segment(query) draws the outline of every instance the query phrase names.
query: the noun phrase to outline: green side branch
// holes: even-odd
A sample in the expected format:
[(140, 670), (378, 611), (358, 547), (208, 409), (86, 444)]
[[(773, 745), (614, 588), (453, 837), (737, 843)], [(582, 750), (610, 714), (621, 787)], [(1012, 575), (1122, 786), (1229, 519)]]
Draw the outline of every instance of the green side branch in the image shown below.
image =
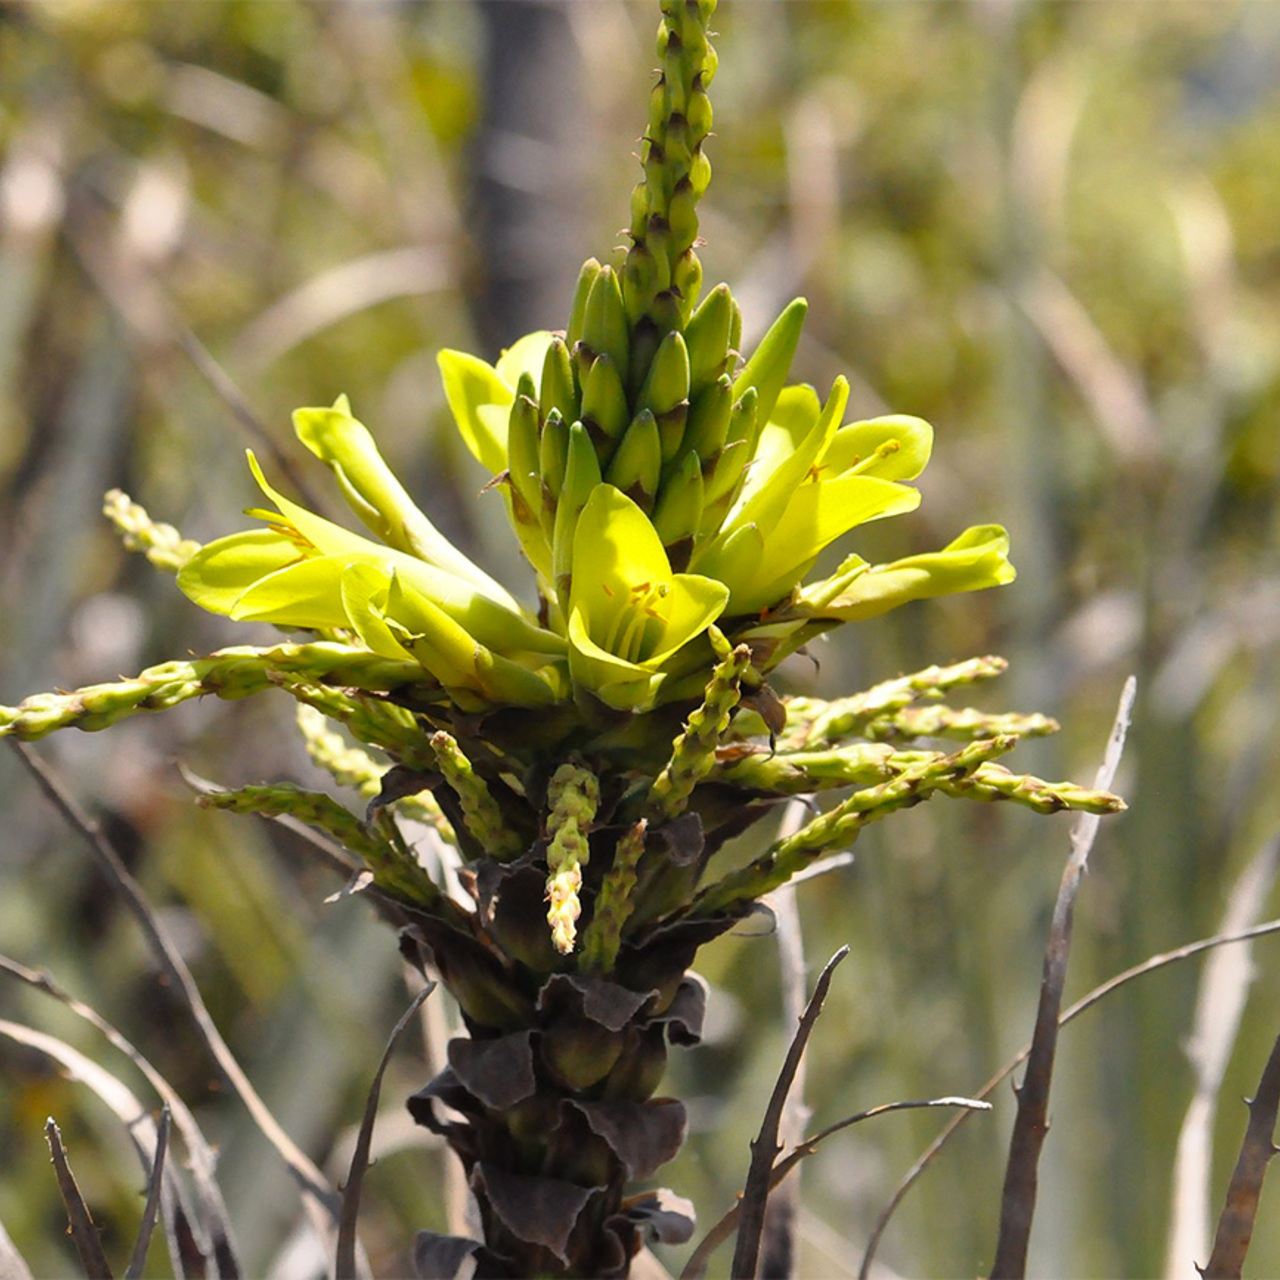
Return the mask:
[(202, 544), (185, 538), (171, 525), (154, 521), (143, 506), (136, 503), (123, 490), (113, 489), (104, 494), (103, 513), (119, 532), (127, 549), (142, 553), (155, 568), (176, 574), (188, 560), (200, 550)]
[(820, 747), (863, 732), (872, 722), (891, 716), (920, 699), (938, 698), (953, 689), (997, 677), (1007, 669), (1007, 660), (996, 656), (982, 656), (947, 666), (932, 666), (921, 671), (880, 683), (863, 692), (829, 702), (818, 699), (796, 698), (789, 701), (787, 730), (780, 744), (785, 747)]
[[(329, 726), (329, 720), (321, 710), (311, 702), (300, 702), (297, 711), (297, 723), (309, 756), (316, 765), (327, 772), (339, 785), (353, 789), (368, 802), (380, 795), (387, 766), (380, 764), (361, 748), (352, 745)], [(402, 797), (394, 801), (396, 812), (435, 827), (443, 838), (452, 844), (456, 841), (453, 830), (431, 792), (425, 790), (414, 795)], [(387, 711), (399, 711), (399, 708), (387, 707)]]
[(862, 735), (874, 741), (888, 739), (910, 739), (926, 737), (947, 737), (971, 740), (1012, 734), (1021, 737), (1039, 737), (1057, 732), (1060, 726), (1056, 720), (1039, 713), (1022, 714), (1012, 713), (987, 714), (973, 709), (957, 709), (937, 704), (928, 704), (920, 706), (909, 706), (867, 722), (862, 729)]
[[(940, 751), (917, 750), (903, 751), (883, 743), (861, 743), (827, 750), (769, 754), (762, 749), (744, 757), (718, 765), (711, 775), (714, 781), (760, 794), (799, 795), (847, 787), (872, 787), (893, 780), (904, 773), (954, 758)], [(1007, 799), (1047, 814), (1068, 808), (1101, 814), (1123, 811), (1124, 801), (1110, 792), (1090, 789), (1068, 782), (1050, 782), (1028, 775), (1016, 775), (1001, 767), (988, 763), (979, 765), (973, 773), (955, 781), (939, 783), (937, 790), (958, 797), (986, 800)], [(990, 735), (1004, 741), (1018, 736), (1014, 734)]]
[(435, 757), (421, 725), (413, 713), (372, 693), (328, 685), (278, 672), (271, 679), (272, 684), (286, 691), (300, 704), (308, 706), (343, 725), (360, 741), (387, 753), (400, 763), (410, 768), (426, 772), (435, 768)]
[(858, 791), (793, 834), (775, 842), (764, 855), (702, 891), (693, 902), (693, 914), (700, 916), (732, 913), (783, 884), (824, 853), (852, 843), (864, 827), (900, 809), (922, 802), (946, 783), (969, 774), (988, 761), (1011, 750), (1018, 740), (1007, 736), (971, 744), (948, 756), (931, 756), (913, 764), (885, 783)]
[(199, 795), (197, 802), (201, 807), (273, 817), (289, 816), (324, 833), (361, 859), (373, 875), (374, 883), (394, 898), (437, 914), (448, 904), (438, 888), (411, 853), (390, 823), (366, 824), (331, 797), (289, 784), (282, 783), (249, 786)]
[(162, 710), (208, 694), (227, 700), (244, 698), (296, 678), (323, 685), (382, 691), (423, 682), (424, 672), (416, 663), (391, 660), (334, 641), (266, 647), (240, 646), (224, 649), (208, 657), (163, 663), (147, 669), (132, 679), (93, 685), (69, 692), (52, 692), (32, 696), (16, 706), (0, 706), (0, 736), (11, 734), (25, 740), (38, 739), (55, 730), (72, 727), (87, 731), (98, 731), (139, 712)]
[(471, 762), (452, 735), (442, 730), (431, 735), (430, 745), (435, 757), (435, 766), (458, 797), (468, 832), (486, 854), (500, 861), (508, 861), (523, 852), (524, 842), (508, 822), (484, 779), (476, 772)]

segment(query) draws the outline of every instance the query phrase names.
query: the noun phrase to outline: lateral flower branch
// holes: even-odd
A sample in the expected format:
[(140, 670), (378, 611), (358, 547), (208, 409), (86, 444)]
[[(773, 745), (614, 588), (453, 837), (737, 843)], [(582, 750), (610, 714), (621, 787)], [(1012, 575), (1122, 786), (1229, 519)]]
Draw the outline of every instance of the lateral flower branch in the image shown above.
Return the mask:
[[(631, 1193), (680, 1148), (686, 1120), (679, 1101), (656, 1097), (669, 1046), (697, 1042), (705, 995), (689, 967), (700, 945), (730, 929), (766, 893), (887, 814), (937, 795), (1104, 813), (1124, 808), (1116, 795), (1012, 774), (993, 762), (1025, 736), (1057, 728), (1042, 716), (985, 716), (940, 700), (1004, 668), (994, 657), (920, 672), (832, 702), (778, 697), (769, 682), (780, 663), (821, 633), (922, 598), (999, 586), (1014, 579), (1003, 528), (978, 524), (935, 552), (875, 565), (851, 551), (827, 577), (808, 577), (821, 551), (865, 523), (913, 511), (934, 438), (928, 423), (906, 415), (847, 422), (848, 383), (840, 377), (825, 395), (788, 379), (807, 306), (791, 302), (744, 360), (740, 308), (725, 283), (701, 295), (697, 205), (709, 182), (710, 87), (717, 61), (706, 35), (715, 0), (662, 0), (655, 82), (624, 261), (583, 265), (566, 330), (525, 335), (491, 364), (458, 350), (439, 353), (444, 391), (464, 442), (492, 477), (536, 582), (527, 604), (449, 542), (391, 472), (346, 399), (293, 415), (298, 440), (329, 469), (365, 533), (327, 521), (275, 490), (251, 453), (248, 464), (266, 500), (252, 527), (197, 547), (114, 491), (106, 507), (130, 545), (176, 575), (178, 588), (205, 610), (307, 636), (163, 664), (126, 681), (37, 696), (0, 711), (0, 732), (28, 740), (68, 726), (92, 730), (208, 694), (235, 699), (278, 686), (297, 699), (312, 756), (369, 805), (360, 814), (296, 786), (259, 786), (205, 800), (224, 808), (293, 816), (321, 828), (367, 868), (368, 890), (393, 911), (406, 956), (439, 974), (459, 1003), (469, 1035), (449, 1045), (449, 1067), (409, 1101), (416, 1120), (445, 1137), (464, 1164), (479, 1206), (483, 1240), (419, 1239), (419, 1265), (471, 1252), (480, 1276), (622, 1276), (646, 1239), (680, 1240), (693, 1229), (689, 1208), (665, 1192)], [(849, 794), (736, 872), (709, 878), (710, 857), (788, 796), (838, 788)], [(398, 825), (403, 816), (430, 822), (458, 856), (465, 903), (433, 878)], [(928, 745), (939, 736), (962, 739), (955, 751)]]

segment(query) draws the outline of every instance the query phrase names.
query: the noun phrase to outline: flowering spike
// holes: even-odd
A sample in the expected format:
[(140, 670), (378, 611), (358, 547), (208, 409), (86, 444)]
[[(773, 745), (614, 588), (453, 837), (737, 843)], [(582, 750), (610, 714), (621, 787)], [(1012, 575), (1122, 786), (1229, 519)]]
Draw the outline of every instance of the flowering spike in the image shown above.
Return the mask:
[(683, 812), (696, 785), (709, 774), (715, 763), (715, 752), (729, 726), (731, 714), (739, 701), (741, 680), (751, 666), (750, 648), (741, 644), (716, 665), (701, 705), (691, 713), (683, 731), (674, 741), (670, 758), (655, 780), (647, 801), (647, 814), (655, 823), (669, 821)]
[(580, 966), (587, 973), (606, 974), (613, 970), (620, 948), (623, 930), (634, 906), (633, 896), (638, 877), (638, 865), (644, 852), (648, 823), (641, 819), (623, 833), (616, 843), (612, 863), (603, 878), (595, 902), (591, 920), (584, 930)]
[(437, 769), (458, 797), (468, 832), (485, 854), (500, 861), (508, 861), (523, 852), (523, 841), (507, 820), (485, 781), (475, 771), (471, 762), (453, 737), (442, 729), (431, 736), (430, 745), (435, 753)]
[(243, 646), (223, 649), (209, 657), (168, 662), (147, 669), (132, 679), (89, 686), (71, 692), (34, 695), (15, 707), (0, 707), (0, 734), (32, 741), (60, 728), (73, 727), (88, 731), (100, 730), (138, 712), (163, 710), (208, 693), (233, 701), (281, 684), (289, 677), (301, 675), (320, 684), (330, 680), (355, 689), (390, 690), (420, 681), (422, 671), (415, 663), (388, 660), (344, 644), (323, 642), (303, 645), (288, 644), (266, 648)]
[(936, 699), (953, 689), (996, 678), (1008, 669), (1007, 659), (990, 654), (947, 666), (934, 665), (917, 672), (882, 682), (861, 693), (830, 701), (805, 698), (791, 699), (788, 728), (781, 745), (789, 749), (803, 747), (814, 749), (862, 733), (870, 723), (892, 715), (920, 699)]
[(582, 868), (590, 860), (588, 833), (599, 803), (599, 783), (594, 774), (580, 765), (565, 763), (557, 769), (548, 785), (546, 830), (549, 837), (546, 854), (548, 871), (546, 894), (549, 905), (547, 915), (555, 948), (563, 955), (571, 953), (576, 943), (576, 923), (581, 911)]
[(1018, 740), (1013, 737), (1000, 737), (971, 744), (950, 756), (931, 753), (879, 785), (860, 790), (830, 810), (809, 822), (793, 835), (777, 840), (766, 853), (739, 871), (732, 872), (700, 893), (693, 907), (698, 916), (740, 911), (746, 904), (786, 882), (824, 852), (852, 843), (866, 825), (928, 798), (931, 793), (976, 770), (979, 765), (1012, 749)]

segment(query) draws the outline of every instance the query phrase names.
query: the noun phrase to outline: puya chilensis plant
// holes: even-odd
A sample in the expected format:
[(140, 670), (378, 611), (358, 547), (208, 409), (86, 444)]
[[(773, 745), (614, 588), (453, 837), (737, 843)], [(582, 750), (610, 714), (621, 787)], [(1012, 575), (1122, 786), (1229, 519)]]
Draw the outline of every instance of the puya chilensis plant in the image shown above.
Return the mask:
[[(825, 398), (788, 378), (806, 312), (802, 299), (788, 305), (744, 361), (741, 312), (727, 284), (701, 295), (697, 206), (708, 185), (709, 87), (717, 64), (707, 33), (715, 0), (662, 0), (659, 58), (624, 261), (583, 266), (566, 330), (523, 336), (493, 365), (456, 350), (439, 354), (445, 395), (466, 445), (489, 472), (537, 583), (531, 608), (444, 538), (391, 472), (346, 400), (294, 414), (297, 438), (326, 465), (371, 538), (321, 518), (274, 489), (251, 454), (248, 462), (270, 508), (249, 512), (261, 523), (198, 548), (115, 492), (106, 507), (119, 529), (201, 607), (234, 619), (264, 621), (307, 638), (165, 663), (126, 681), (34, 697), (0, 712), (0, 732), (31, 739), (68, 725), (88, 730), (209, 693), (234, 699), (278, 686), (295, 697), (312, 756), (368, 802), (363, 816), (296, 785), (251, 786), (202, 798), (224, 809), (296, 816), (338, 839), (363, 866), (366, 891), (399, 926), (402, 951), (453, 992), (469, 1035), (448, 1045), (449, 1066), (408, 1102), (415, 1119), (446, 1139), (466, 1167), (484, 1238), (420, 1237), (419, 1264), (439, 1275), (470, 1254), (480, 1276), (623, 1276), (645, 1240), (681, 1241), (693, 1229), (689, 1207), (663, 1192), (633, 1192), (680, 1148), (686, 1120), (680, 1101), (656, 1096), (670, 1046), (697, 1042), (705, 990), (688, 968), (700, 946), (734, 926), (767, 893), (892, 812), (939, 795), (1106, 813), (1124, 807), (1116, 796), (1013, 774), (995, 762), (1023, 737), (1057, 727), (1041, 716), (992, 716), (946, 706), (943, 695), (1003, 670), (993, 657), (927, 670), (836, 701), (779, 697), (768, 682), (780, 663), (822, 633), (923, 597), (993, 587), (1013, 580), (1003, 528), (971, 527), (942, 550), (876, 565), (849, 553), (828, 576), (808, 580), (820, 551), (863, 523), (912, 511), (933, 438), (927, 423), (900, 415), (846, 423), (849, 384), (840, 377)], [(709, 872), (712, 855), (790, 796), (840, 790), (845, 796), (735, 870)], [(405, 821), (433, 823), (455, 862), (453, 882), (416, 852)]]

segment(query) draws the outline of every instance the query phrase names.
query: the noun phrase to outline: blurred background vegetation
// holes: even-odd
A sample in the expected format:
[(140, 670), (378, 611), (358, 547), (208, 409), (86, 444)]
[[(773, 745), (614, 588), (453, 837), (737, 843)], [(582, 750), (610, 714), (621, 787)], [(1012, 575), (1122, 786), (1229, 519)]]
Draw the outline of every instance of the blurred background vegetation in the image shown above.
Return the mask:
[[(995, 651), (1013, 663), (981, 705), (1054, 714), (1063, 734), (1022, 748), (1010, 763), (1049, 777), (1093, 778), (1124, 676), (1137, 673), (1140, 699), (1120, 784), (1132, 810), (1105, 825), (1079, 905), (1069, 998), (1148, 955), (1215, 932), (1232, 882), (1280, 827), (1280, 146), (1280, 6), (1269, 3), (755, 0), (722, 6), (704, 262), (708, 281), (730, 280), (756, 333), (798, 292), (813, 304), (796, 372), (822, 389), (847, 371), (860, 416), (891, 409), (929, 417), (938, 432), (920, 513), (858, 535), (871, 560), (942, 545), (971, 521), (1007, 522), (1020, 578), (1001, 592), (913, 606), (853, 629), (787, 674), (793, 688), (833, 696), (924, 665)], [(526, 329), (563, 325), (577, 265), (619, 243), (645, 110), (656, 11), (650, 3), (65, 0), (0, 6), (0, 701), (126, 674), (169, 657), (267, 637), (200, 613), (142, 560), (124, 553), (98, 513), (102, 491), (117, 485), (198, 540), (234, 529), (257, 498), (243, 461), (248, 416), (290, 451), (289, 411), (345, 393), (432, 517), (506, 579), (522, 580), (498, 502), (449, 429), (433, 353), (448, 344), (491, 357)], [(174, 761), (228, 785), (284, 777), (319, 785), (292, 733), (287, 699), (202, 705), (41, 748), (108, 828), (180, 940), (222, 1029), (292, 1135), (336, 1172), (387, 1032), (408, 997), (392, 937), (358, 901), (324, 902), (340, 885), (288, 832), (194, 809)], [(1067, 848), (1067, 820), (936, 800), (868, 833), (853, 865), (798, 891), (810, 966), (851, 945), (812, 1045), (807, 1091), (816, 1126), (877, 1102), (975, 1090), (1029, 1036), (1049, 911)], [(1187, 1055), (1200, 968), (1193, 962), (1127, 986), (1063, 1035), (1031, 1265), (1038, 1275), (1153, 1275), (1166, 1265), (1175, 1145), (1194, 1082)], [(279, 1254), (298, 1217), (296, 1194), (269, 1147), (224, 1094), (128, 918), (7, 752), (0, 756), (0, 951), (49, 970), (138, 1041), (195, 1107), (221, 1150), (221, 1178), (253, 1273), (306, 1274)], [(706, 1226), (731, 1203), (786, 1038), (775, 941), (764, 933), (717, 942), (699, 965), (713, 986), (709, 1043), (674, 1059), (670, 1089), (691, 1101), (692, 1138), (662, 1181), (696, 1200)], [(92, 1096), (0, 1043), (0, 1217), (38, 1275), (74, 1272), (41, 1129), (54, 1114), (114, 1256), (128, 1254), (142, 1178), (115, 1121)], [(1012, 1099), (1006, 1086), (913, 1191), (887, 1233), (879, 1259), (902, 1274), (979, 1274), (990, 1264)], [(839, 1135), (804, 1167), (800, 1274), (853, 1275), (874, 1215), (940, 1123), (928, 1112), (891, 1116)], [(378, 1274), (405, 1274), (414, 1229), (441, 1226), (442, 1153), (410, 1130), (400, 1101), (432, 1073), (422, 1041), (402, 1047), (383, 1092), (382, 1156), (365, 1185), (364, 1233)], [(1266, 939), (1221, 1095), (1211, 1174), (1216, 1212), (1252, 1090), (1280, 1023), (1278, 943)], [(57, 1032), (118, 1069), (112, 1053), (46, 999), (4, 985), (0, 1013)], [(1267, 1194), (1249, 1269), (1280, 1274), (1280, 1191)], [(239, 416), (208, 374), (212, 361), (244, 399)]]

